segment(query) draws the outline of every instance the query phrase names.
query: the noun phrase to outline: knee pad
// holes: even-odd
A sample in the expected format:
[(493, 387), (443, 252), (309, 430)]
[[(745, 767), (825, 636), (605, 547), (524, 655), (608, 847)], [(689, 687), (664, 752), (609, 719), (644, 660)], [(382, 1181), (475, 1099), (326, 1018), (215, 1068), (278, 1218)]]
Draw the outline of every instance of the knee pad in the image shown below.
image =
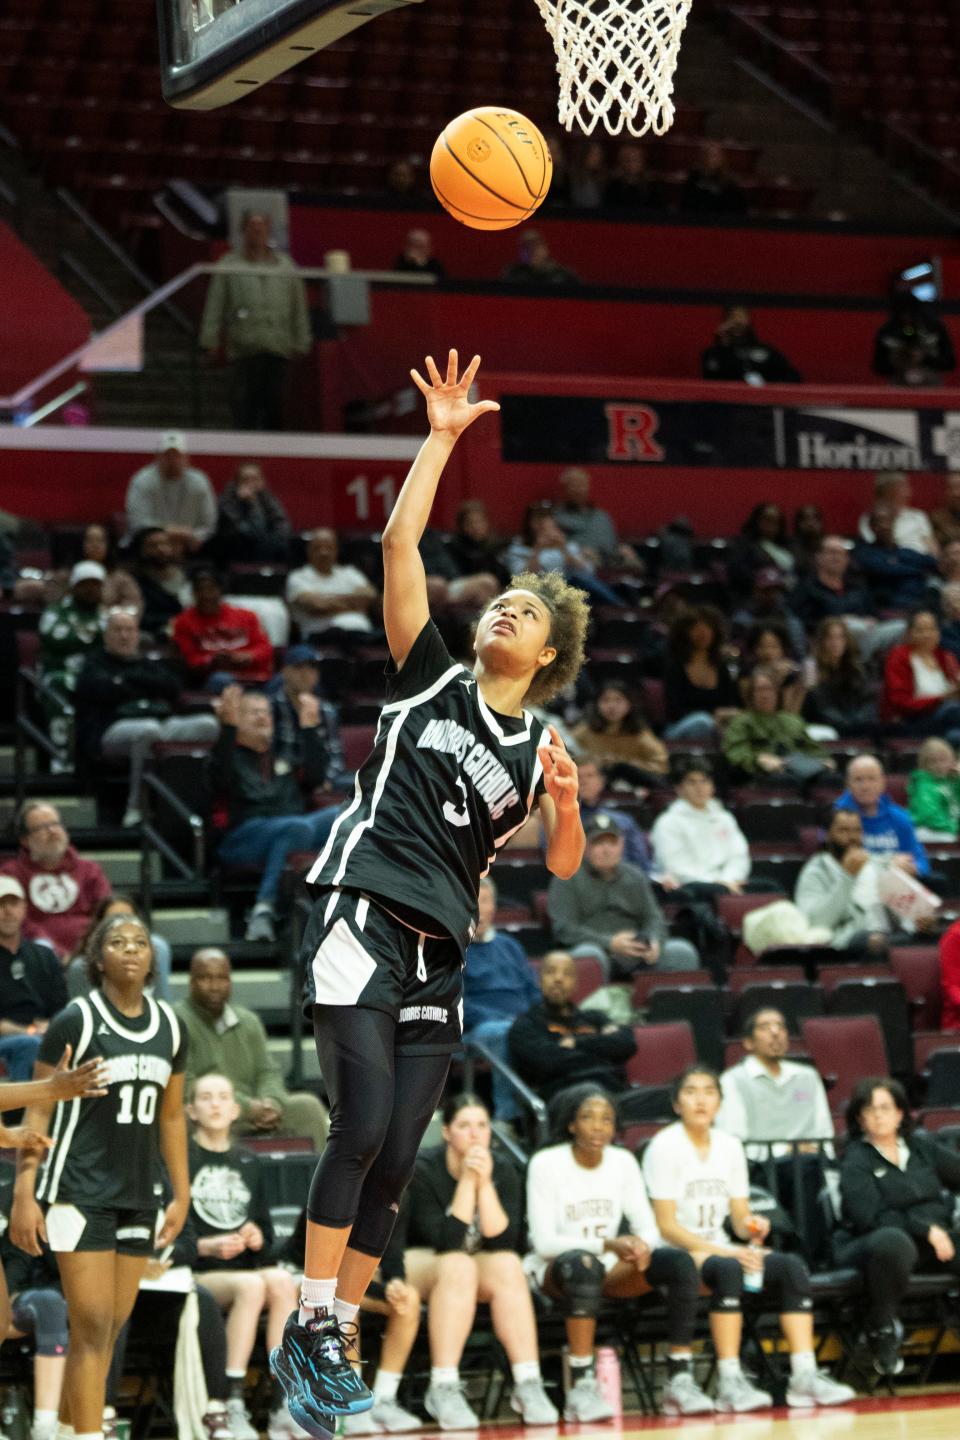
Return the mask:
[(701, 1272), (704, 1282), (711, 1291), (710, 1312), (725, 1314), (740, 1313), (742, 1306), (743, 1284), (743, 1271), (738, 1260), (732, 1257), (712, 1256), (705, 1262)]
[(33, 1289), (22, 1293), (15, 1302), (14, 1313), (22, 1320), (27, 1320), (26, 1324), (16, 1322), (16, 1328), (32, 1332), (34, 1336), (36, 1353), (43, 1356), (63, 1356), (66, 1352), (69, 1340), (66, 1301), (58, 1291), (51, 1289)]
[(551, 1278), (561, 1292), (566, 1314), (575, 1317), (594, 1317), (600, 1308), (604, 1281), (606, 1273), (599, 1257), (579, 1249), (563, 1253), (554, 1260), (551, 1267)]

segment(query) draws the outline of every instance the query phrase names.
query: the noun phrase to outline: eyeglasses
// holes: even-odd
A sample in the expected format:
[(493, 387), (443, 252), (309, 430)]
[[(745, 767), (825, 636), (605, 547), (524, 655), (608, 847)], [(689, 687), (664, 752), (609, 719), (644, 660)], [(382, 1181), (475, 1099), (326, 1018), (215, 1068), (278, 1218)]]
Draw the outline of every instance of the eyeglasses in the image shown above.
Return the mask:
[(42, 823), (27, 828), (26, 835), (34, 835), (63, 828), (61, 819)]

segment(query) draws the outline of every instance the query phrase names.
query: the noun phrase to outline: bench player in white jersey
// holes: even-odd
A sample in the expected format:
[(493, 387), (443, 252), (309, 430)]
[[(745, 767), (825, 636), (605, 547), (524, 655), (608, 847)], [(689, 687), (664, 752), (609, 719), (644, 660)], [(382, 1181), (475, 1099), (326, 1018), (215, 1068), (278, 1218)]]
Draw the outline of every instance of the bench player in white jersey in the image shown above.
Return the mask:
[[(741, 1141), (713, 1127), (722, 1097), (717, 1073), (696, 1064), (683, 1071), (674, 1084), (674, 1108), (680, 1119), (653, 1137), (644, 1154), (643, 1173), (660, 1232), (666, 1242), (690, 1251), (711, 1298), (710, 1328), (718, 1363), (719, 1381), (715, 1405), (721, 1412), (748, 1412), (773, 1405), (772, 1395), (751, 1384), (740, 1366), (744, 1277), (762, 1272), (762, 1297), (775, 1302), (790, 1355), (790, 1377), (786, 1398), (789, 1406), (839, 1405), (855, 1399), (855, 1392), (817, 1369), (813, 1345), (813, 1310), (808, 1271), (799, 1256), (763, 1250), (760, 1243), (770, 1235), (770, 1220), (750, 1213), (747, 1162)], [(725, 1227), (728, 1219), (736, 1238), (732, 1240)]]
[[(47, 1239), (56, 1257), (68, 1312), (70, 1338), (60, 1414), (62, 1439), (101, 1440), (105, 1384), (116, 1337), (131, 1313), (146, 1266), (155, 1249), (172, 1243), (186, 1220), (190, 1199), (183, 1089), (187, 1040), (170, 1006), (143, 993), (155, 974), (150, 935), (139, 918), (119, 914), (101, 921), (86, 943), (90, 995), (76, 998), (52, 1020), (37, 1055), (36, 1074), (47, 1077), (66, 1043), (79, 1063), (99, 1056), (107, 1074), (100, 1099), (61, 1101), (57, 1106), (32, 1104), (24, 1118), (37, 1131), (51, 1134), (52, 1144), (38, 1178), (36, 1155), (22, 1155), (18, 1168), (10, 1226), (11, 1240), (32, 1255), (40, 1254), (40, 1238)], [(162, 1162), (170, 1178), (174, 1199), (162, 1209)]]
[(331, 1133), (309, 1193), (305, 1272), (299, 1313), (292, 1314), (271, 1363), (295, 1419), (315, 1436), (329, 1435), (338, 1414), (356, 1414), (372, 1406), (372, 1395), (346, 1361), (341, 1325), (351, 1324), (392, 1231), (399, 1200), (411, 1176), (420, 1140), (441, 1096), (452, 1051), (461, 1040), (461, 964), (476, 923), (478, 887), (500, 848), (538, 805), (547, 835), (547, 867), (563, 878), (576, 872), (584, 849), (575, 767), (554, 730), (545, 730), (523, 706), (563, 690), (581, 668), (587, 620), (586, 597), (557, 574), (516, 576), (477, 622), (472, 669), (451, 658), (429, 614), (425, 573), (418, 549), (444, 467), (461, 432), (496, 403), (468, 399), (480, 357), (459, 377), (456, 351), (450, 351), (445, 378), (428, 357), (429, 381), (411, 372), (426, 399), (431, 431), (411, 468), (383, 535), (384, 623), (392, 659), (387, 696), (371, 754), (358, 773), (353, 801), (344, 809), (308, 878), (319, 892), (304, 941), (305, 1010), (312, 1019), (322, 1073), (331, 1101)]

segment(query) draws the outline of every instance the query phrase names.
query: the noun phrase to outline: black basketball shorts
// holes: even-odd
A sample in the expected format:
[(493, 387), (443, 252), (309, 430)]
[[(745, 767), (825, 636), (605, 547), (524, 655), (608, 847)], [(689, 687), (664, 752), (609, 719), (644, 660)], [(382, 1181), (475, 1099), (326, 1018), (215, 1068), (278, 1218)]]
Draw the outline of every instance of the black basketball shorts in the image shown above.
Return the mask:
[(157, 1208), (141, 1209), (120, 1209), (112, 1207), (92, 1207), (56, 1202), (48, 1207), (45, 1216), (46, 1231), (51, 1250), (55, 1253), (95, 1252), (109, 1251), (132, 1256), (149, 1256), (153, 1254), (160, 1216)]
[(459, 1047), (462, 1035), (462, 956), (453, 939), (428, 937), (399, 921), (368, 896), (352, 890), (328, 889), (319, 892), (303, 941), (304, 989), (304, 1013), (311, 1019), (314, 1006), (349, 1006), (380, 1010), (390, 1015), (397, 1023), (396, 1052), (408, 1054), (446, 1054)]

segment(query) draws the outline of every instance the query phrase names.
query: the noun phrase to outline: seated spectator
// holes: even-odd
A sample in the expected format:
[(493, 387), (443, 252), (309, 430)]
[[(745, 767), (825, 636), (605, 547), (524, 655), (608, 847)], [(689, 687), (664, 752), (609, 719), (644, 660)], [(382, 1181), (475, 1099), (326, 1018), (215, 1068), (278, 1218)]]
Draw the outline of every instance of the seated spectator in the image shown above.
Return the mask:
[(960, 582), (960, 538), (953, 540), (949, 540), (941, 546), (938, 561), (939, 576), (933, 578), (931, 583), (935, 586), (951, 582)]
[(278, 754), (274, 744), (273, 711), (269, 697), (228, 684), (216, 707), (222, 729), (209, 758), (208, 777), (212, 795), (227, 808), (227, 827), (219, 848), (220, 863), (261, 868), (257, 898), (246, 928), (247, 941), (275, 941), (275, 905), (287, 856), (298, 851), (316, 851), (322, 848), (339, 811), (332, 807), (306, 814), (301, 786), (308, 792), (324, 783), (327, 765), (320, 723), (320, 703), (313, 694), (301, 694), (297, 704), (303, 760), (299, 773), (292, 770), (289, 761)]
[(753, 671), (759, 667), (774, 676), (779, 688), (781, 707), (785, 712), (798, 714), (802, 711), (805, 689), (802, 670), (794, 657), (789, 634), (785, 626), (779, 622), (756, 623), (746, 637), (740, 671), (741, 692), (745, 695)]
[(797, 576), (810, 574), (813, 569), (817, 552), (825, 536), (825, 523), (821, 507), (814, 503), (805, 503), (798, 506), (794, 512), (792, 528), (792, 548), (796, 563)]
[(850, 578), (850, 550), (841, 536), (827, 535), (821, 539), (814, 555), (811, 571), (801, 578), (791, 597), (790, 604), (794, 612), (808, 628), (812, 628), (826, 618), (848, 619), (866, 616), (872, 605), (871, 597), (861, 581)]
[[(930, 519), (924, 511), (910, 505), (912, 493), (909, 475), (899, 472), (878, 472), (874, 482), (874, 507), (883, 506), (891, 513), (893, 522), (893, 541), (900, 547), (936, 556), (938, 552), (938, 545)], [(858, 532), (861, 539), (869, 543), (876, 538), (873, 516), (874, 510), (859, 517)]]
[(449, 540), (448, 550), (459, 575), (469, 575), (486, 572), (495, 576), (499, 587), (505, 587), (509, 580), (509, 572), (499, 559), (502, 544), (493, 533), (485, 501), (473, 499), (464, 502), (458, 509), (454, 530)]
[(569, 189), (571, 203), (577, 210), (596, 210), (604, 205), (607, 190), (609, 171), (605, 148), (599, 141), (587, 139), (581, 142), (576, 148), (570, 168)]
[[(195, 1077), (188, 1090), (187, 1114), (194, 1128), (188, 1150), (191, 1195), (190, 1218), (198, 1243), (193, 1268), (227, 1317), (227, 1423), (240, 1411), (249, 1424), (244, 1404), (244, 1387), (261, 1315), (265, 1315), (265, 1341), (268, 1353), (281, 1343), (286, 1318), (297, 1303), (297, 1284), (290, 1270), (269, 1262), (274, 1238), (263, 1160), (251, 1150), (234, 1144), (231, 1131), (241, 1112), (229, 1077), (210, 1071)], [(290, 1418), (278, 1380), (271, 1378), (271, 1410), (267, 1428), (273, 1440), (283, 1436), (301, 1440), (305, 1432)]]
[(862, 824), (864, 846), (871, 856), (884, 863), (894, 863), (906, 872), (922, 879), (930, 874), (929, 860), (907, 811), (892, 802), (886, 794), (886, 776), (880, 761), (873, 755), (859, 755), (849, 762), (846, 771), (847, 788), (835, 802), (834, 809), (851, 810), (859, 814)]
[(266, 683), (273, 674), (273, 649), (258, 617), (252, 611), (225, 603), (223, 579), (212, 566), (203, 565), (196, 569), (191, 578), (194, 605), (178, 613), (173, 623), (173, 640), (186, 667), (188, 682), (219, 690), (233, 679), (254, 685)]
[(726, 562), (729, 585), (736, 595), (745, 598), (753, 593), (758, 572), (774, 568), (780, 572), (787, 583), (791, 582), (795, 568), (795, 561), (790, 545), (785, 513), (780, 506), (771, 502), (756, 505), (741, 527), (739, 535), (727, 547)]
[(501, 586), (496, 576), (488, 570), (477, 573), (462, 574), (443, 533), (428, 526), (421, 537), (419, 550), (426, 575), (428, 598), (431, 611), (449, 604), (466, 606), (473, 610), (482, 610), (500, 591)]
[(32, 1078), (34, 1062), (49, 1021), (66, 1005), (68, 997), (61, 964), (51, 946), (24, 939), (24, 926), (27, 915), (26, 893), (19, 880), (8, 874), (0, 874), (0, 1057), (10, 1081), (27, 1081)]
[(619, 541), (614, 523), (609, 513), (593, 503), (590, 497), (591, 478), (589, 472), (578, 466), (564, 468), (558, 478), (560, 497), (553, 508), (553, 515), (560, 528), (572, 543), (577, 545), (593, 566), (613, 565), (635, 571), (643, 566), (633, 547)]
[[(467, 948), (463, 982), (463, 1031), (465, 1040), (480, 1040), (500, 1059), (509, 1064), (507, 1036), (516, 1017), (525, 1013), (539, 997), (539, 988), (525, 951), (516, 938), (495, 928), (496, 889), (492, 880), (481, 879), (478, 894), (478, 922), (473, 941)], [(511, 1087), (495, 1069), (492, 1075), (494, 1112), (498, 1119), (515, 1120), (520, 1114)]]
[(140, 632), (136, 617), (123, 609), (109, 612), (103, 634), (103, 647), (89, 653), (79, 674), (76, 689), (76, 756), (91, 772), (99, 759), (129, 758), (130, 765), (129, 786), (123, 824), (126, 828), (141, 824), (140, 794), (143, 770), (154, 743), (176, 741), (212, 745), (220, 730), (214, 715), (171, 715), (180, 695), (180, 680), (173, 670), (155, 658), (140, 657)]
[[(116, 607), (123, 607), (139, 617), (144, 602), (139, 587), (133, 576), (119, 564), (114, 539), (107, 526), (96, 522), (86, 525), (83, 535), (81, 561), (91, 561), (102, 566), (106, 573), (100, 602), (106, 611)], [(46, 605), (56, 605), (64, 598), (70, 587), (70, 570), (62, 569), (49, 576), (44, 588), (44, 600)]]
[(939, 948), (940, 956), (942, 1008), (940, 1026), (942, 1031), (960, 1031), (960, 921), (956, 921), (949, 927), (941, 938)]
[(930, 513), (929, 519), (936, 541), (941, 548), (952, 542), (960, 541), (960, 471), (951, 471), (945, 476), (944, 489), (944, 505)]
[(272, 706), (274, 730), (274, 751), (279, 760), (284, 760), (295, 769), (300, 769), (305, 762), (302, 731), (299, 718), (301, 695), (314, 696), (318, 702), (319, 712), (317, 735), (325, 750), (325, 774), (320, 789), (342, 791), (352, 789), (355, 774), (347, 769), (339, 731), (339, 719), (336, 707), (323, 697), (321, 689), (319, 655), (308, 645), (293, 645), (287, 649), (282, 667), (265, 689)]
[(878, 330), (874, 341), (873, 373), (890, 380), (892, 384), (904, 386), (940, 386), (944, 381), (944, 377), (956, 368), (956, 360), (949, 332), (930, 306), (922, 304), (910, 292), (895, 295), (891, 307), (891, 315)]
[(189, 1037), (188, 1067), (185, 1084), (188, 1095), (197, 1079), (211, 1072), (225, 1076), (231, 1084), (240, 1114), (232, 1126), (236, 1135), (308, 1136), (317, 1152), (323, 1149), (329, 1126), (327, 1111), (315, 1095), (305, 1092), (291, 1093), (285, 1089), (276, 1060), (271, 1055), (263, 1023), (252, 1010), (231, 1003), (232, 973), (228, 956), (220, 949), (209, 947), (196, 950), (190, 962), (189, 996), (174, 1007)]
[[(813, 1066), (786, 1059), (789, 1039), (785, 1016), (774, 1007), (763, 1007), (750, 1016), (743, 1027), (742, 1041), (747, 1056), (720, 1076), (722, 1103), (716, 1119), (717, 1128), (743, 1141), (747, 1157), (763, 1160), (771, 1150), (771, 1142), (828, 1141), (834, 1137), (834, 1126), (823, 1081)], [(793, 1147), (785, 1143), (773, 1143), (771, 1152), (777, 1157), (791, 1156)]]
[(773, 627), (783, 633), (784, 656), (799, 658), (805, 654), (807, 646), (805, 629), (790, 606), (787, 596), (788, 582), (782, 571), (773, 566), (767, 566), (756, 572), (750, 594), (733, 614), (734, 627), (756, 631), (762, 628)]
[(129, 534), (134, 534), (148, 527), (163, 528), (178, 558), (196, 553), (214, 534), (217, 521), (216, 498), (208, 476), (202, 471), (191, 466), (185, 436), (182, 432), (171, 430), (160, 436), (155, 460), (138, 470), (129, 481), (125, 504)]
[(594, 701), (587, 706), (584, 719), (574, 728), (572, 734), (579, 751), (592, 756), (608, 768), (616, 771), (636, 785), (657, 784), (667, 775), (669, 760), (667, 748), (653, 731), (635, 695), (623, 685), (608, 681), (600, 688)]
[(143, 633), (155, 638), (166, 638), (171, 633), (173, 622), (189, 598), (189, 583), (182, 567), (178, 562), (173, 544), (164, 528), (148, 527), (135, 533), (131, 539), (130, 550), (132, 569), (143, 598), (143, 607), (140, 619)]
[(538, 230), (527, 228), (520, 233), (518, 245), (518, 259), (503, 270), (501, 279), (508, 283), (532, 286), (549, 286), (579, 284), (579, 278), (573, 270), (563, 265), (554, 258), (545, 239)]
[(211, 546), (221, 563), (282, 563), (288, 559), (291, 536), (291, 526), (283, 505), (268, 487), (262, 468), (258, 462), (247, 460), (239, 465), (234, 476), (219, 497), (217, 527)]
[(942, 648), (960, 660), (960, 582), (951, 581), (943, 585), (940, 594), (940, 631)]
[(613, 1103), (601, 1087), (584, 1083), (571, 1092), (555, 1114), (554, 1143), (534, 1154), (527, 1174), (527, 1222), (532, 1250), (524, 1264), (541, 1291), (556, 1301), (564, 1311), (570, 1374), (563, 1418), (589, 1424), (614, 1417), (596, 1379), (594, 1346), (598, 1311), (604, 1301), (626, 1300), (658, 1290), (667, 1302), (667, 1377), (660, 1404), (665, 1415), (711, 1414), (715, 1406), (694, 1379), (692, 1345), (698, 1309), (698, 1286), (695, 1263), (681, 1249), (665, 1244), (655, 1222), (636, 1160), (628, 1151), (613, 1144), (616, 1122)]
[(291, 572), (287, 579), (286, 600), (303, 638), (309, 641), (323, 634), (335, 643), (351, 638), (355, 641), (371, 638), (374, 630), (368, 613), (378, 594), (357, 566), (338, 564), (338, 543), (334, 530), (323, 528), (311, 532), (307, 545), (307, 564)]
[(880, 861), (865, 848), (862, 819), (855, 810), (841, 808), (833, 811), (821, 851), (806, 860), (797, 879), (793, 901), (811, 926), (822, 927), (831, 932), (830, 945), (853, 959), (886, 959), (888, 952), (889, 935), (894, 926), (892, 917), (880, 899), (878, 886)]
[(749, 678), (745, 692), (746, 708), (732, 718), (723, 732), (722, 742), (724, 757), (737, 773), (755, 783), (808, 787), (835, 766), (828, 752), (811, 736), (803, 719), (782, 709), (777, 677), (762, 668), (756, 668)]
[[(133, 916), (148, 930), (148, 923), (138, 904), (133, 899), (119, 895), (111, 894), (104, 897), (94, 909), (88, 929), (72, 954), (64, 960), (65, 979), (69, 998), (89, 994), (91, 989), (86, 943), (101, 921), (120, 914)], [(170, 1001), (170, 979), (172, 968), (172, 953), (170, 944), (164, 937), (151, 930), (149, 936), (153, 954), (154, 981), (146, 987), (147, 993), (154, 994), (158, 999)]]
[(385, 192), (387, 197), (395, 202), (402, 202), (408, 205), (419, 204), (421, 199), (421, 188), (416, 168), (410, 160), (402, 158), (394, 161), (388, 167), (385, 178)]
[(420, 227), (409, 229), (406, 235), (403, 249), (394, 261), (393, 269), (397, 272), (422, 275), (430, 275), (441, 281), (446, 278), (446, 268), (434, 254), (432, 237), (429, 231)]
[[(658, 1227), (664, 1241), (691, 1252), (702, 1284), (711, 1295), (710, 1329), (720, 1374), (714, 1408), (722, 1412), (747, 1412), (770, 1407), (774, 1399), (751, 1383), (740, 1366), (743, 1290), (752, 1288), (776, 1306), (790, 1355), (790, 1377), (785, 1401), (791, 1407), (845, 1404), (855, 1399), (855, 1391), (817, 1370), (813, 1339), (813, 1308), (808, 1270), (799, 1256), (762, 1249), (771, 1229), (769, 1218), (750, 1212), (747, 1160), (740, 1140), (714, 1127), (722, 1096), (717, 1074), (699, 1064), (684, 1070), (674, 1085), (674, 1102), (679, 1121), (656, 1134), (645, 1150), (642, 1169)], [(735, 1238), (728, 1238), (728, 1223)]]
[(631, 813), (611, 806), (607, 808), (600, 802), (607, 784), (606, 774), (596, 760), (588, 756), (579, 760), (577, 764), (581, 823), (586, 827), (594, 815), (602, 813), (608, 815), (614, 820), (624, 837), (624, 858), (628, 863), (638, 866), (648, 875), (653, 867), (650, 848), (639, 824)]
[(877, 730), (879, 718), (877, 685), (868, 679), (847, 622), (840, 618), (824, 618), (817, 626), (809, 659), (809, 684), (801, 712), (808, 722), (829, 726), (841, 737), (871, 735)]
[(894, 646), (888, 654), (885, 667), (881, 705), (884, 720), (897, 722), (905, 734), (918, 736), (943, 735), (954, 744), (960, 743), (960, 663), (954, 655), (941, 647), (939, 626), (934, 614), (928, 610), (914, 612), (909, 620), (904, 644)]
[(930, 737), (921, 745), (917, 759), (917, 768), (911, 773), (908, 783), (908, 810), (919, 840), (926, 842), (955, 843), (960, 829), (960, 770), (955, 750), (947, 741), (937, 737)]
[(783, 354), (774, 347), (760, 340), (754, 330), (749, 310), (741, 305), (727, 307), (712, 344), (702, 353), (701, 364), (703, 378), (707, 380), (742, 382), (755, 386), (783, 383), (802, 383), (802, 377)]
[(80, 561), (70, 571), (69, 588), (63, 599), (42, 611), (39, 624), (39, 667), (44, 679), (59, 691), (69, 695), (75, 690), (77, 676), (88, 653), (101, 647), (104, 615), (102, 598), (106, 575), (104, 567), (96, 561)]
[(740, 704), (738, 688), (724, 657), (725, 631), (721, 612), (710, 605), (680, 610), (670, 627), (664, 670), (664, 703), (668, 723), (663, 736), (668, 740), (685, 740), (693, 742), (713, 739), (718, 733), (719, 727), (738, 711)]
[(579, 872), (567, 881), (552, 877), (548, 895), (548, 911), (555, 941), (570, 950), (574, 957), (591, 956), (597, 959), (611, 979), (627, 978), (644, 966), (666, 972), (698, 969), (700, 961), (696, 949), (684, 939), (668, 938), (664, 919), (647, 876), (637, 867), (623, 862), (624, 837), (612, 817), (597, 813), (586, 828), (586, 851)]
[(640, 144), (628, 143), (619, 146), (615, 165), (610, 174), (602, 202), (604, 207), (617, 210), (661, 209), (664, 204), (664, 188), (661, 182), (649, 173), (646, 152)]
[(681, 759), (675, 773), (676, 798), (670, 806), (660, 813), (651, 830), (650, 839), (660, 883), (666, 889), (682, 888), (696, 894), (741, 893), (750, 874), (751, 863), (748, 843), (734, 817), (716, 797), (714, 777), (710, 762), (700, 756)]
[(19, 853), (0, 867), (0, 875), (13, 876), (24, 890), (28, 905), (24, 933), (30, 939), (44, 940), (63, 959), (74, 953), (81, 938), (87, 931), (98, 902), (111, 893), (110, 884), (99, 863), (82, 858), (71, 844), (69, 834), (56, 807), (41, 800), (26, 800), (17, 814)]
[(563, 950), (549, 951), (541, 963), (539, 992), (542, 1000), (514, 1019), (508, 1035), (510, 1063), (523, 1080), (542, 1097), (548, 1100), (567, 1087), (588, 1081), (616, 1094), (626, 1089), (625, 1066), (637, 1049), (632, 1028), (611, 1023), (607, 1014), (599, 1009), (581, 1008), (576, 1006), (577, 970), (575, 959)]
[(28, 1338), (33, 1344), (33, 1414), (28, 1440), (55, 1440), (69, 1341), (66, 1302), (62, 1292), (58, 1266), (47, 1242), (42, 1242), (39, 1254), (31, 1255), (10, 1240), (9, 1219), (12, 1206), (15, 1174), (12, 1169), (0, 1182), (0, 1261), (9, 1293), (9, 1324), (4, 1339)]
[(912, 1131), (908, 1097), (899, 1081), (879, 1076), (858, 1080), (847, 1108), (847, 1143), (840, 1163), (841, 1227), (834, 1237), (834, 1259), (839, 1266), (852, 1266), (861, 1272), (866, 1293), (865, 1336), (878, 1374), (892, 1376), (904, 1369), (899, 1347), (904, 1333), (897, 1314), (914, 1272), (960, 1275), (960, 1231), (953, 1217), (955, 1198), (960, 1191), (960, 1154), (931, 1135)]
[(504, 557), (506, 565), (512, 574), (560, 570), (569, 582), (585, 590), (593, 602), (623, 607), (623, 598), (594, 576), (595, 561), (589, 553), (567, 537), (559, 525), (549, 502), (535, 502), (525, 512), (521, 534), (511, 542)]
[(680, 200), (681, 211), (702, 216), (741, 215), (746, 212), (746, 199), (740, 186), (729, 172), (724, 147), (716, 141), (706, 140), (701, 145), (699, 165), (688, 172)]

